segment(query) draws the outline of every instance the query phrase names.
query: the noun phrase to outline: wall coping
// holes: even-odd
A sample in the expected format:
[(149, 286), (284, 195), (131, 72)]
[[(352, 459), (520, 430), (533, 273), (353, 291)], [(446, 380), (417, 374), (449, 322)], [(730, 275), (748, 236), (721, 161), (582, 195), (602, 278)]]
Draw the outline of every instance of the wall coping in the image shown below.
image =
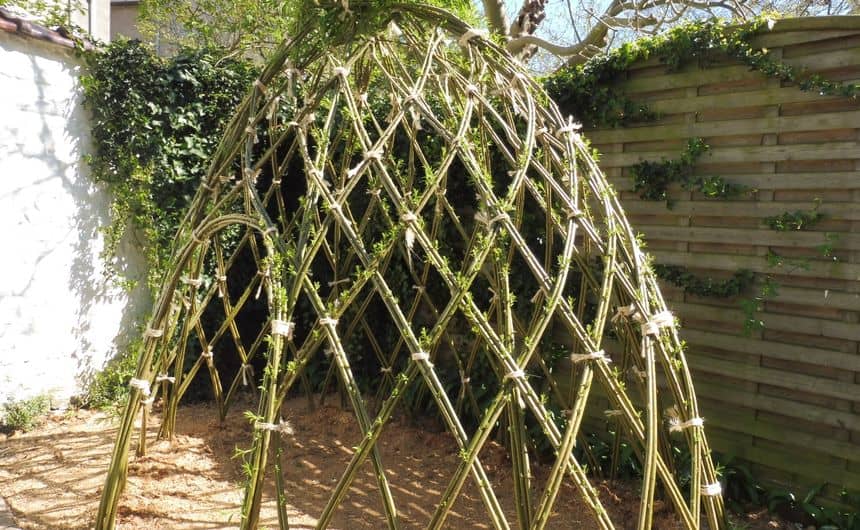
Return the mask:
[[(73, 49), (77, 47), (78, 43), (71, 38), (71, 34), (66, 29), (61, 27), (53, 30), (39, 24), (16, 15), (8, 9), (0, 7), (0, 30), (43, 41), (62, 47)], [(92, 42), (87, 41), (82, 41), (81, 45), (84, 49), (89, 50), (93, 48)]]

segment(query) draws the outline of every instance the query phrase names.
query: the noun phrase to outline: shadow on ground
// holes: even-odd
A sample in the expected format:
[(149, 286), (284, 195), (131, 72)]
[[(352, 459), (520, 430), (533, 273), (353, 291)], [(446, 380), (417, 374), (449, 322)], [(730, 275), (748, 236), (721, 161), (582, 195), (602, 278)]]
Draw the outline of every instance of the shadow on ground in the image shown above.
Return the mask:
[[(213, 529), (238, 527), (243, 478), (238, 450), (250, 446), (250, 426), (242, 411), (256, 406), (237, 404), (225, 423), (220, 425), (215, 408), (202, 403), (181, 408), (178, 420), (179, 432), (173, 442), (155, 440), (155, 424), (149, 427), (147, 456), (130, 458), (128, 483), (120, 504), (118, 522), (122, 529)], [(0, 447), (0, 495), (5, 497), (22, 529), (91, 529), (116, 432), (116, 420), (98, 412), (79, 411), (51, 422), (34, 432), (9, 437)], [(295, 431), (284, 439), (284, 472), (291, 529), (313, 528), (361, 436), (351, 412), (327, 405), (309, 411), (306, 399), (295, 399), (287, 403), (282, 412)], [(383, 434), (378, 444), (404, 529), (425, 527), (458, 464), (458, 450), (452, 438), (445, 433), (433, 432), (402, 422), (394, 422)], [(331, 522), (332, 528), (375, 529), (387, 526), (372, 464), (367, 461)], [(492, 443), (481, 453), (481, 460), (510, 521), (515, 521), (510, 465), (502, 446)], [(492, 527), (474, 483), (470, 478), (447, 520), (448, 528), (488, 528)], [(592, 528), (594, 523), (572, 486), (566, 484), (560, 493), (550, 528)], [(626, 528), (635, 520), (638, 503), (633, 492), (619, 496), (600, 485), (602, 499), (619, 528)], [(278, 528), (270, 471), (260, 527)], [(542, 485), (549, 467), (534, 467), (536, 495)], [(657, 528), (678, 528), (670, 514), (662, 513)]]

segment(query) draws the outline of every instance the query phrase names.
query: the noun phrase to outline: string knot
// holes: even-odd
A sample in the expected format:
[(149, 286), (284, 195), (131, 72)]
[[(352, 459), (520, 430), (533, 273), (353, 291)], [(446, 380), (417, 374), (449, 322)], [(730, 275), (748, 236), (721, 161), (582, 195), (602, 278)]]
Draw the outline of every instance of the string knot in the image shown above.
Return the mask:
[(155, 381), (156, 383), (167, 382), (172, 384), (175, 383), (175, 377), (171, 376), (169, 376), (166, 374), (160, 374), (156, 377)]
[(201, 352), (201, 357), (205, 359), (207, 364), (207, 365), (211, 367), (213, 363), (214, 355), (211, 349), (211, 347), (210, 347), (205, 350), (206, 351)]
[(722, 485), (718, 482), (710, 484), (706, 484), (702, 486), (702, 495), (707, 496), (717, 496), (721, 495), (722, 491)]
[(142, 396), (149, 397), (151, 393), (149, 381), (142, 379), (132, 378), (129, 382), (130, 388), (139, 390)]
[(428, 352), (422, 350), (416, 352), (411, 355), (412, 360), (417, 361), (415, 362), (425, 361), (432, 366), (429, 362), (430, 357)]
[(163, 329), (157, 329), (149, 327), (148, 326), (144, 333), (144, 337), (151, 338), (157, 338), (162, 337), (163, 333)]
[(696, 417), (682, 423), (679, 418), (674, 418), (669, 420), (670, 426), (670, 432), (680, 432), (687, 428), (694, 427), (703, 427), (704, 419), (700, 417)]
[(257, 421), (254, 424), (254, 429), (256, 430), (274, 432), (283, 435), (294, 435), (294, 430), (290, 424), (282, 419), (276, 424)]
[(202, 284), (202, 279), (198, 278), (191, 278), (183, 277), (181, 280), (182, 283), (189, 285), (195, 288), (199, 288)]
[(575, 133), (582, 128), (582, 124), (574, 121), (572, 117), (569, 117), (567, 123), (563, 126), (557, 130), (557, 134)]
[(244, 362), (241, 366), (240, 370), (242, 378), (242, 386), (249, 386), (249, 379), (252, 379), (254, 375), (254, 369), (252, 365)]
[(500, 221), (505, 221), (503, 220), (509, 219), (509, 215), (505, 212), (501, 211), (491, 218), (487, 214), (483, 212), (479, 212), (474, 215), (474, 219), (479, 223), (488, 227)]
[(592, 360), (600, 360), (607, 364), (611, 362), (611, 359), (607, 355), (604, 350), (600, 350), (594, 352), (582, 354), (578, 353), (574, 353), (570, 354), (570, 359), (573, 363), (577, 363)]
[(621, 306), (617, 307), (616, 312), (611, 319), (612, 324), (616, 324), (623, 319), (633, 318), (633, 319), (638, 321), (641, 320), (637, 307), (635, 303), (631, 303), (627, 306)]
[(319, 320), (321, 325), (326, 326), (324, 325), (336, 326), (338, 323), (338, 319), (329, 317), (324, 317)]
[(382, 150), (380, 149), (373, 149), (375, 150), (368, 151), (364, 157), (368, 160), (380, 160), (383, 158), (384, 154)]
[(272, 334), (285, 337), (288, 340), (292, 340), (295, 326), (295, 322), (273, 319), (271, 325)]
[(512, 371), (504, 375), (504, 379), (512, 379), (510, 380), (518, 379), (522, 379), (526, 376), (524, 370), (518, 368), (518, 369)]
[(471, 40), (475, 38), (486, 38), (486, 31), (472, 28), (471, 28), (462, 34), (458, 40), (458, 43), (461, 47), (466, 48)]
[(642, 324), (642, 331), (644, 335), (658, 335), (661, 328), (674, 326), (674, 315), (669, 311), (663, 311), (658, 313)]

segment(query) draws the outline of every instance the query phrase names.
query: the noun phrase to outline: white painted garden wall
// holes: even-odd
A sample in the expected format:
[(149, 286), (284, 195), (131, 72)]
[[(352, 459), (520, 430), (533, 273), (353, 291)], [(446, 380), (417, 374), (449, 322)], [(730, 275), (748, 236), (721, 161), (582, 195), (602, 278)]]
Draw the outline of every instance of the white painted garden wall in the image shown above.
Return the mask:
[[(136, 333), (137, 318), (143, 308), (141, 289), (130, 296), (106, 279), (100, 254), (103, 240), (99, 229), (109, 223), (109, 196), (90, 182), (83, 158), (90, 148), (88, 115), (81, 106), (81, 61), (66, 47), (0, 30), (0, 402), (25, 399), (41, 394), (50, 394), (53, 406), (63, 406), (104, 363), (126, 344), (129, 334)], [(133, 277), (141, 278), (145, 271), (138, 253), (131, 245), (121, 250), (125, 262), (118, 265)]]

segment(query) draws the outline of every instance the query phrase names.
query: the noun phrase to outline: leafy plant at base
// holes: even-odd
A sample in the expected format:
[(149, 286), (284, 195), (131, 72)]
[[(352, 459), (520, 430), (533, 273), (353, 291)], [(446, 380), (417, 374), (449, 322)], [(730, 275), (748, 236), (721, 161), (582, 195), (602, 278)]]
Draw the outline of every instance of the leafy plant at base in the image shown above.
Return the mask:
[(723, 487), (724, 495), (731, 509), (737, 512), (744, 512), (744, 505), (751, 504), (758, 506), (762, 505), (766, 497), (765, 489), (756, 479), (746, 463), (737, 460), (731, 455), (716, 458), (717, 472)]
[(767, 493), (767, 504), (769, 511), (780, 514), (802, 523), (814, 525), (820, 530), (860, 530), (860, 496), (851, 494), (844, 490), (840, 493), (841, 508), (833, 505), (825, 505), (814, 502), (824, 488), (823, 484), (809, 490), (802, 498), (792, 492), (785, 490), (775, 490)]
[(39, 395), (32, 398), (24, 400), (12, 401), (5, 403), (0, 414), (3, 429), (11, 432), (18, 431), (29, 431), (41, 424), (43, 417), (50, 411), (50, 398), (45, 395)]
[(137, 342), (129, 345), (125, 350), (110, 361), (101, 371), (97, 372), (94, 378), (87, 387), (82, 403), (86, 407), (109, 410), (119, 413), (118, 404), (125, 402), (129, 394), (129, 382), (135, 372), (140, 344)]

